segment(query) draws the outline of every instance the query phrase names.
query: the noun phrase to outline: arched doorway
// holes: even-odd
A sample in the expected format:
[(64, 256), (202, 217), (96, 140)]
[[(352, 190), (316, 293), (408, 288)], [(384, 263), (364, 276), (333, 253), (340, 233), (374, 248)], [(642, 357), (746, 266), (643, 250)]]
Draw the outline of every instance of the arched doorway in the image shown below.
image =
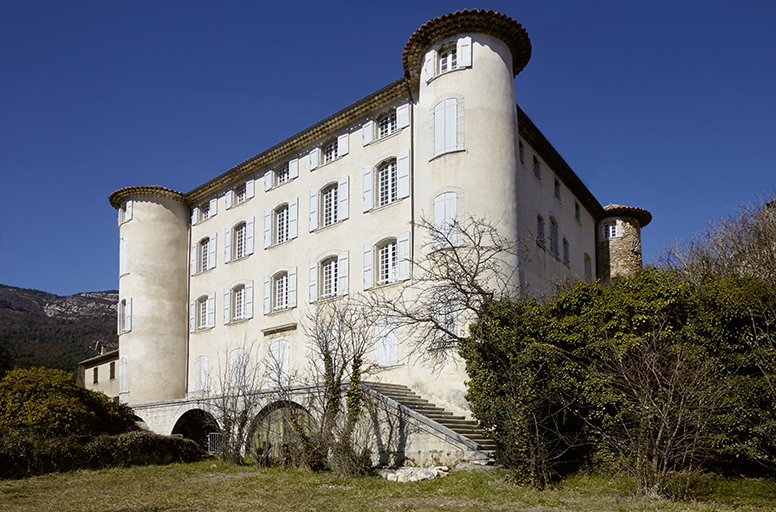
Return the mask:
[(172, 435), (178, 435), (195, 441), (205, 450), (212, 451), (209, 446), (208, 439), (209, 435), (218, 432), (219, 428), (218, 424), (213, 416), (207, 412), (200, 409), (192, 409), (181, 416), (176, 423), (172, 431)]
[(311, 414), (300, 405), (290, 401), (278, 401), (267, 406), (260, 412), (256, 419), (256, 427), (252, 441), (252, 453), (263, 453), (267, 457), (274, 459), (282, 458), (284, 445), (293, 446), (298, 442), (299, 438), (295, 425), (299, 427), (308, 436), (314, 435), (317, 430), (317, 423)]

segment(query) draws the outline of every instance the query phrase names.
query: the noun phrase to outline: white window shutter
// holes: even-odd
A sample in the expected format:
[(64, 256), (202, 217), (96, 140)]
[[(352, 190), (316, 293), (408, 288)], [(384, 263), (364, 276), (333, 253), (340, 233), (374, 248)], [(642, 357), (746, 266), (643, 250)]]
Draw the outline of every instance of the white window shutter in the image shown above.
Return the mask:
[(127, 221), (131, 220), (133, 216), (133, 201), (129, 200), (125, 202), (125, 216), (124, 220)]
[(346, 295), (348, 292), (348, 251), (344, 251), (338, 255), (338, 272), (337, 295)]
[(198, 244), (193, 242), (190, 249), (190, 275), (195, 275), (197, 270), (197, 254)]
[(129, 273), (128, 268), (128, 250), (129, 240), (122, 238), (120, 241), (119, 264), (119, 275), (121, 276)]
[(293, 239), (297, 237), (298, 233), (298, 198), (294, 197), (288, 204), (288, 216), (289, 214), (288, 223), (288, 238)]
[(363, 204), (362, 209), (364, 213), (372, 209), (374, 205), (374, 194), (373, 189), (374, 185), (373, 170), (373, 166), (365, 166), (363, 169)]
[(441, 101), (434, 107), (434, 120), (433, 124), (434, 134), (434, 157), (445, 152), (445, 102)]
[(310, 190), (309, 211), (309, 231), (311, 232), (318, 228), (318, 190)]
[(246, 201), (254, 197), (255, 195), (255, 183), (253, 178), (249, 178), (246, 182), (245, 184), (246, 190)]
[(288, 164), (289, 168), (289, 180), (294, 179), (298, 177), (299, 171), (299, 162), (298, 157), (294, 159), (290, 160)]
[(338, 181), (338, 209), (337, 213), (338, 215), (337, 219), (340, 221), (348, 219), (349, 215), (349, 176), (347, 175)]
[(263, 296), (263, 311), (265, 315), (271, 313), (271, 306), (272, 284), (272, 279), (269, 275), (264, 277)]
[(404, 280), (409, 279), (410, 269), (410, 232), (404, 232), (397, 239), (397, 253), (398, 275), (398, 280)]
[(252, 318), (253, 314), (253, 279), (245, 283), (244, 308), (244, 314), (245, 318)]
[(458, 68), (472, 67), (472, 44), (471, 37), (467, 36), (467, 37), (460, 38), (457, 42), (457, 46), (456, 50), (457, 54), (457, 64)]
[(389, 327), (389, 330), (387, 334), (386, 361), (388, 365), (393, 365), (398, 364), (398, 323), (395, 318), (389, 318), (386, 323)]
[(272, 245), (272, 210), (265, 210), (264, 215), (264, 248), (266, 249)]
[(189, 328), (190, 332), (194, 332), (196, 329), (196, 308), (197, 304), (195, 300), (190, 300), (189, 321)]
[(274, 171), (272, 169), (265, 171), (264, 178), (264, 188), (265, 192), (270, 190), (272, 188), (274, 181)]
[(226, 192), (225, 197), (225, 202), (226, 208), (227, 210), (231, 208), (233, 204), (234, 200), (234, 190), (230, 190)]
[(209, 216), (213, 216), (217, 214), (217, 198), (213, 198), (210, 200), (209, 209)]
[(132, 299), (128, 297), (125, 300), (125, 305), (124, 316), (125, 314), (124, 322), (125, 332), (128, 332), (132, 330)]
[(229, 228), (225, 228), (224, 235), (224, 263), (227, 263), (231, 261), (231, 243), (233, 235), (233, 229)]
[(210, 241), (208, 245), (208, 263), (207, 268), (210, 269), (215, 268), (216, 264), (217, 233), (212, 233), (210, 236)]
[(447, 232), (449, 239), (452, 244), (457, 244), (457, 231), (456, 227), (457, 215), (457, 194), (454, 192), (449, 192), (444, 194), (445, 200), (445, 221)]
[(436, 52), (432, 50), (426, 53), (424, 60), (423, 68), (424, 76), (426, 82), (430, 81), (435, 75), (436, 59)]
[(191, 224), (192, 226), (197, 224), (200, 216), (200, 211), (199, 207), (195, 207), (192, 209), (191, 220)]
[(207, 327), (212, 328), (215, 324), (215, 292), (209, 294), (207, 300)]
[(120, 393), (124, 393), (128, 392), (128, 374), (127, 376), (128, 368), (126, 356), (125, 358), (121, 358), (119, 368)]
[(309, 155), (310, 171), (312, 171), (318, 167), (320, 160), (321, 151), (320, 146), (312, 149)]
[(446, 233), (445, 222), (445, 203), (444, 194), (440, 194), (434, 198), (434, 222), (433, 245), (434, 249), (440, 249), (444, 246), (443, 237)]
[(297, 267), (294, 267), (288, 271), (288, 307), (291, 308), (296, 307), (297, 303), (296, 295), (297, 291)]
[(349, 154), (349, 132), (344, 133), (338, 136), (337, 153), (337, 157), (340, 157)]
[(375, 324), (375, 363), (379, 366), (386, 366), (386, 351), (386, 330), (385, 319), (380, 319)]
[(223, 317), (223, 321), (224, 325), (230, 324), (231, 318), (231, 294), (232, 290), (227, 288), (228, 289), (224, 289), (223, 300), (224, 298)]
[(457, 100), (454, 98), (449, 98), (444, 101), (445, 114), (444, 119), (445, 124), (444, 133), (445, 137), (444, 144), (444, 151), (453, 151), (458, 149), (457, 140)]
[(251, 216), (246, 222), (245, 248), (246, 255), (253, 254), (254, 250), (254, 238), (255, 220), (255, 216)]
[(364, 123), (362, 130), (362, 135), (363, 147), (369, 144), (373, 141), (374, 137), (374, 120), (369, 120)]
[(409, 150), (405, 150), (398, 155), (397, 160), (397, 177), (398, 199), (409, 197), (410, 193), (410, 167)]
[(364, 290), (372, 288), (374, 283), (373, 276), (373, 246), (369, 245), (365, 245), (363, 249), (363, 272)]
[(312, 303), (317, 300), (318, 292), (317, 280), (318, 276), (318, 266), (317, 262), (310, 262), (309, 267), (309, 302)]
[(397, 107), (396, 110), (397, 125), (398, 129), (402, 129), (409, 126), (410, 122), (410, 116), (409, 103), (405, 102)]

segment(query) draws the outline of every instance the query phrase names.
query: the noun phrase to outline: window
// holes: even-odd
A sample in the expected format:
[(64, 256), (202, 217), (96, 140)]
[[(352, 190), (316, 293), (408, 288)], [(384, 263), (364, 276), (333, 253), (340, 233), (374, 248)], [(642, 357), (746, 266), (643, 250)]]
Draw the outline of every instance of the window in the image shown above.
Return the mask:
[(537, 243), (544, 245), (545, 231), (545, 226), (543, 217), (540, 214), (537, 218)]
[(93, 384), (98, 384), (98, 367), (94, 367), (96, 368), (93, 368)]
[(349, 153), (349, 133), (340, 134), (336, 139), (327, 142), (321, 147), (313, 148), (310, 153), (310, 171), (314, 170), (321, 164), (326, 164), (344, 156)]
[(383, 285), (407, 279), (410, 273), (410, 243), (409, 232), (405, 232), (397, 237), (386, 239), (374, 246), (368, 245), (364, 247), (364, 289), (372, 288), (375, 284)]
[(616, 222), (610, 222), (612, 223), (607, 223), (602, 226), (602, 235), (603, 239), (613, 238), (617, 237), (617, 226)]
[(264, 177), (264, 188), (266, 192), (273, 188), (278, 187), (298, 177), (299, 160), (295, 158), (285, 163), (280, 164), (273, 170), (271, 169), (265, 172)]
[(289, 376), (288, 372), (289, 368), (289, 352), (288, 341), (284, 339), (279, 339), (271, 342), (269, 348), (268, 360), (267, 365), (269, 369), (269, 376), (270, 384), (279, 387), (287, 384)]
[(208, 356), (202, 355), (195, 359), (195, 378), (194, 391), (205, 391), (208, 387)]
[(537, 158), (536, 156), (533, 156), (533, 173), (536, 178), (541, 179), (541, 163)]
[(116, 367), (115, 364), (115, 360), (114, 362), (110, 362), (109, 367), (109, 380), (115, 380), (115, 371)]
[(423, 73), (427, 82), (436, 76), (457, 69), (467, 68), (472, 66), (472, 50), (471, 37), (461, 37), (456, 41), (444, 44), (436, 50), (429, 51), (425, 56), (423, 68)]
[(458, 64), (457, 59), (457, 50), (455, 46), (448, 46), (441, 49), (440, 48), (438, 61), (439, 65), (439, 72), (440, 74), (456, 69)]
[(241, 387), (245, 385), (246, 358), (244, 348), (236, 348), (230, 352), (230, 363), (229, 367), (230, 383), (230, 387)]
[(325, 299), (344, 295), (348, 293), (348, 266), (349, 254), (347, 250), (336, 255), (325, 258), (319, 262), (310, 262), (309, 285), (309, 298), (310, 302), (314, 302), (319, 299)]
[(191, 246), (191, 276), (211, 269), (216, 266), (216, 232), (199, 240)]
[(456, 323), (457, 315), (457, 303), (454, 290), (439, 289), (434, 291), (433, 300), (433, 312), (435, 325), (434, 340), (434, 346), (437, 348), (443, 348), (449, 346), (455, 342), (457, 334), (457, 327)]
[(556, 199), (560, 200), (561, 198), (561, 187), (560, 183), (558, 179), (554, 179), (554, 195)]
[(366, 212), (372, 209), (375, 205), (378, 207), (385, 206), (404, 198), (409, 197), (409, 150), (405, 150), (394, 159), (389, 160), (378, 165), (376, 173), (373, 167), (369, 166), (363, 168), (363, 211)]
[(409, 102), (404, 102), (398, 106), (380, 114), (376, 117), (376, 121), (371, 119), (365, 122), (362, 129), (362, 137), (364, 146), (372, 143), (375, 139), (380, 140), (393, 134), (408, 126), (409, 126)]
[(436, 104), (432, 112), (433, 121), (431, 125), (433, 132), (431, 139), (433, 142), (433, 156), (437, 156), (445, 153), (463, 149), (463, 98), (447, 98)]
[(522, 141), (518, 141), (519, 157), (519, 161), (521, 164), (525, 164), (525, 160), (524, 147)]
[(393, 110), (381, 116), (378, 120), (377, 126), (378, 128), (378, 138), (383, 138), (395, 132), (397, 128), (396, 112)]
[(555, 219), (551, 217), (550, 222), (550, 248), (551, 252), (557, 256), (559, 255), (558, 225)]
[(128, 264), (128, 253), (129, 239), (120, 238), (119, 264), (120, 268), (119, 275), (121, 276), (129, 273)]
[(326, 186), (319, 191), (317, 190), (310, 191), (309, 229), (311, 232), (321, 227), (326, 227), (347, 219), (349, 216), (349, 177), (345, 176), (337, 182)]
[(227, 324), (252, 318), (253, 306), (253, 281), (247, 281), (247, 282), (236, 285), (231, 288), (224, 289), (224, 324)]
[(190, 302), (190, 331), (193, 332), (200, 330), (208, 329), (214, 327), (215, 323), (215, 292), (209, 294), (200, 296), (199, 298)]
[(568, 241), (565, 237), (563, 240), (563, 262), (568, 265), (570, 261), (569, 257), (569, 243)]
[(225, 197), (226, 207), (228, 209), (246, 202), (254, 197), (255, 186), (253, 178), (246, 181), (246, 182), (239, 184), (227, 192)]
[(273, 210), (265, 210), (264, 227), (264, 248), (283, 243), (297, 237), (298, 211), (298, 200), (295, 198), (290, 201), (277, 207)]
[(264, 314), (269, 314), (273, 312), (280, 311), (296, 307), (297, 268), (295, 267), (288, 270), (277, 271), (273, 276), (265, 276), (264, 281)]
[(581, 219), (581, 212), (579, 203), (575, 202), (575, 209), (574, 218), (578, 221), (582, 220)]
[(240, 222), (232, 228), (225, 229), (224, 244), (224, 261), (226, 263), (246, 257), (254, 252), (254, 243), (253, 238), (255, 219), (256, 218), (252, 217), (244, 222)]
[(331, 185), (321, 193), (321, 223), (324, 227), (332, 224), (338, 221), (337, 210), (337, 197), (338, 187), (335, 185)]
[(120, 358), (119, 383), (119, 392), (124, 393), (128, 392), (128, 365), (126, 357)]
[(437, 249), (453, 246), (457, 243), (457, 192), (447, 192), (437, 196), (434, 201), (434, 226), (435, 230), (434, 234), (433, 247)]
[(132, 303), (131, 298), (126, 298), (119, 301), (118, 312), (118, 334), (126, 333), (131, 331)]
[(118, 210), (118, 223), (120, 224), (127, 221), (131, 220), (133, 215), (133, 203), (130, 199), (121, 205)]
[(375, 363), (380, 366), (389, 366), (398, 364), (398, 321), (394, 318), (384, 318), (378, 320), (375, 324)]
[(584, 252), (584, 267), (585, 279), (588, 283), (592, 282), (592, 261), (590, 255)]
[(209, 219), (215, 216), (217, 212), (217, 198), (212, 198), (212, 199), (205, 201), (192, 209), (191, 224), (195, 225), (201, 222)]

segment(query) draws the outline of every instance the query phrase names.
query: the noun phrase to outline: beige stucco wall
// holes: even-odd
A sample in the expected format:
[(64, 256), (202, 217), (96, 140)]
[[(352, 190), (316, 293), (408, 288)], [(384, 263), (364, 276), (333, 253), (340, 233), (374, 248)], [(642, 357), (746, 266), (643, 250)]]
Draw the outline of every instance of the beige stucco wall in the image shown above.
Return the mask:
[(184, 204), (172, 200), (152, 197), (132, 198), (133, 218), (120, 224), (120, 237), (128, 241), (128, 272), (119, 278), (119, 301), (131, 297), (132, 319), (131, 331), (119, 335), (120, 358), (126, 358), (128, 371), (126, 376), (128, 391), (120, 395), (123, 402), (135, 404), (183, 397), (185, 393), (187, 349), (186, 345), (187, 301), (188, 208)]
[[(119, 364), (117, 358), (112, 361), (106, 361), (91, 365), (84, 365), (84, 386), (88, 389), (102, 392), (110, 397), (115, 397), (119, 396)], [(115, 364), (114, 378), (110, 379), (110, 365)], [(97, 368), (98, 374), (98, 382), (94, 384), (93, 373), (95, 368)]]

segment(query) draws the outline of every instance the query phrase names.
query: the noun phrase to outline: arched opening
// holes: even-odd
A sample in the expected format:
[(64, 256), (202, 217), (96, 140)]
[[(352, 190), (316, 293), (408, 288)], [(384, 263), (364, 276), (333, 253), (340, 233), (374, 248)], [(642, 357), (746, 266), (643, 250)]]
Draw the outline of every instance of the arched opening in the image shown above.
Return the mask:
[(219, 430), (218, 424), (213, 416), (205, 411), (198, 409), (193, 409), (185, 413), (178, 419), (172, 431), (172, 435), (178, 435), (195, 441), (204, 449), (209, 451), (208, 435), (212, 433), (217, 433)]
[(279, 401), (266, 406), (256, 417), (256, 427), (252, 441), (252, 452), (256, 454), (261, 453), (270, 458), (279, 458), (283, 456), (284, 445), (292, 446), (298, 443), (299, 437), (294, 425), (300, 428), (308, 436), (312, 435), (317, 429), (317, 423), (311, 414), (300, 405), (290, 401)]

